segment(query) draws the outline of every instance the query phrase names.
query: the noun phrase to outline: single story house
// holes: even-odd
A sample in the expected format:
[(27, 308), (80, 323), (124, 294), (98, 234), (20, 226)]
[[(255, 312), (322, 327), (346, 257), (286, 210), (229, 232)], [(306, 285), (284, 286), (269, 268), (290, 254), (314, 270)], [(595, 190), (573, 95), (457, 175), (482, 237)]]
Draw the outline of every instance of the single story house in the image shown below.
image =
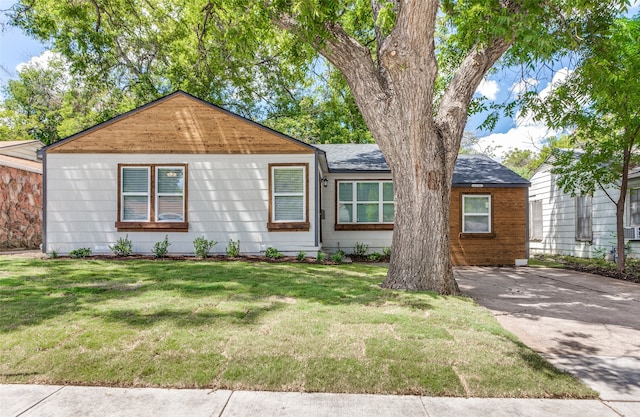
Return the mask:
[[(593, 195), (579, 195), (574, 197), (563, 192), (557, 185), (557, 176), (551, 172), (552, 164), (547, 161), (532, 176), (529, 197), (529, 230), (529, 245), (531, 253), (568, 255), (587, 258), (608, 256), (616, 246), (616, 207), (609, 197), (617, 201), (620, 191), (618, 187), (609, 187), (605, 190), (597, 189)], [(624, 221), (625, 227), (625, 237), (630, 244), (631, 256), (640, 257), (640, 170), (636, 169), (629, 173), (629, 182)]]
[[(137, 253), (150, 253), (154, 244), (168, 235), (171, 253), (194, 253), (193, 240), (200, 235), (218, 242), (211, 253), (223, 253), (229, 240), (240, 241), (242, 254), (260, 254), (273, 247), (284, 253), (303, 251), (312, 257), (320, 250), (331, 252), (341, 249), (349, 254), (356, 242), (368, 244), (370, 252), (391, 246), (394, 206), (392, 175), (377, 145), (312, 145), (302, 142), (179, 91), (44, 148), (42, 152), (45, 166), (45, 217), (44, 250), (65, 254), (74, 249), (88, 247), (95, 253), (109, 253), (109, 245), (128, 235)], [(523, 263), (527, 257), (527, 205), (528, 181), (487, 157), (461, 155), (454, 174), (451, 208), (452, 260), (454, 264), (497, 265)]]
[(0, 249), (33, 249), (40, 247), (42, 235), (42, 163), (37, 157), (37, 151), (42, 148), (43, 144), (35, 140), (28, 141), (0, 141)]

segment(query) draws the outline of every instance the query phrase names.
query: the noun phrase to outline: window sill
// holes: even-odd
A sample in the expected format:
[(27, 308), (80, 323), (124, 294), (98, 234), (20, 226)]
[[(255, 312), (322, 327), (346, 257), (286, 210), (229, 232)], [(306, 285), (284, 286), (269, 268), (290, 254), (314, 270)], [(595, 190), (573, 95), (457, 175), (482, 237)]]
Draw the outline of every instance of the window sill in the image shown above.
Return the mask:
[(117, 231), (121, 232), (125, 231), (126, 232), (145, 231), (150, 232), (187, 232), (189, 227), (188, 222), (116, 222), (115, 224)]
[(383, 223), (379, 224), (359, 224), (355, 223), (353, 224), (335, 224), (334, 230), (339, 231), (364, 231), (371, 230), (369, 231), (382, 230), (393, 230), (394, 226), (393, 224), (387, 224)]
[(578, 242), (587, 243), (592, 244), (592, 239), (583, 238), (585, 239), (580, 238), (576, 238), (575, 241)]
[(473, 239), (484, 238), (491, 239), (496, 237), (496, 233), (460, 233), (458, 238), (465, 239)]
[(269, 222), (267, 225), (268, 232), (269, 231), (279, 232), (278, 231), (286, 232), (309, 231), (310, 229), (310, 222), (293, 222), (275, 223)]

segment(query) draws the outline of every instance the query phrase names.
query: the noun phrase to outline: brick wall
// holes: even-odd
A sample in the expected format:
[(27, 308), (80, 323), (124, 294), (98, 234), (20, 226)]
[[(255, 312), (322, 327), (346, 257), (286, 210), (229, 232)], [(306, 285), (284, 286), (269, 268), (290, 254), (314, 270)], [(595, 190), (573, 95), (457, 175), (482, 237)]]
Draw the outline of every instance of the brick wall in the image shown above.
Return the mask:
[(42, 241), (42, 178), (41, 174), (4, 166), (0, 166), (0, 249), (11, 249), (24, 248), (37, 249)]

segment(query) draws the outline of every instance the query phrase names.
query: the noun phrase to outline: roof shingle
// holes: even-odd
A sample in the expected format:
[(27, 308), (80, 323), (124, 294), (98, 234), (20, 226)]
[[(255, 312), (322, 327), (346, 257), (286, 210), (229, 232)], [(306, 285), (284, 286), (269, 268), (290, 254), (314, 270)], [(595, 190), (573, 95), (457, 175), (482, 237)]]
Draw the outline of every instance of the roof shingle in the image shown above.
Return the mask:
[[(474, 184), (506, 186), (529, 186), (528, 181), (501, 164), (483, 155), (459, 155), (456, 164), (453, 179), (453, 185), (469, 185)], [(324, 144), (314, 146), (325, 152), (329, 170), (333, 172), (391, 172), (382, 153), (376, 144)]]

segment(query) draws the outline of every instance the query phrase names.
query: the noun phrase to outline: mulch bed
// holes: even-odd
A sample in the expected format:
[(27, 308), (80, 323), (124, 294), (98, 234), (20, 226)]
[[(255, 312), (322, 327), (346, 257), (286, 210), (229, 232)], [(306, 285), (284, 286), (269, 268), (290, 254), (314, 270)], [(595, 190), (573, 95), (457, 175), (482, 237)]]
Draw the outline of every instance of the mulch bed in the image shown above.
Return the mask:
[(554, 259), (554, 261), (563, 264), (565, 268), (577, 271), (594, 274), (617, 279), (636, 283), (640, 283), (640, 276), (636, 273), (624, 272), (620, 272), (614, 269), (611, 269), (595, 265), (587, 265), (575, 263), (560, 259)]
[[(231, 257), (224, 255), (212, 255), (206, 258), (184, 255), (169, 255), (163, 258), (158, 258), (151, 255), (143, 255), (134, 254), (127, 256), (105, 255), (92, 255), (78, 259), (101, 260), (129, 261), (134, 260), (144, 260), (161, 261), (172, 260), (195, 261), (201, 262), (204, 261), (233, 261), (256, 262), (283, 263), (298, 263), (315, 264), (334, 265), (339, 263), (331, 261), (329, 256), (323, 261), (319, 261), (315, 258), (307, 257), (303, 260), (299, 260), (294, 256), (283, 256), (279, 258), (268, 258), (264, 256), (256, 255), (242, 255), (238, 257)], [(352, 263), (381, 263), (386, 260), (372, 260), (366, 257), (350, 256), (339, 264)], [(69, 256), (59, 256), (54, 259), (76, 259)]]

